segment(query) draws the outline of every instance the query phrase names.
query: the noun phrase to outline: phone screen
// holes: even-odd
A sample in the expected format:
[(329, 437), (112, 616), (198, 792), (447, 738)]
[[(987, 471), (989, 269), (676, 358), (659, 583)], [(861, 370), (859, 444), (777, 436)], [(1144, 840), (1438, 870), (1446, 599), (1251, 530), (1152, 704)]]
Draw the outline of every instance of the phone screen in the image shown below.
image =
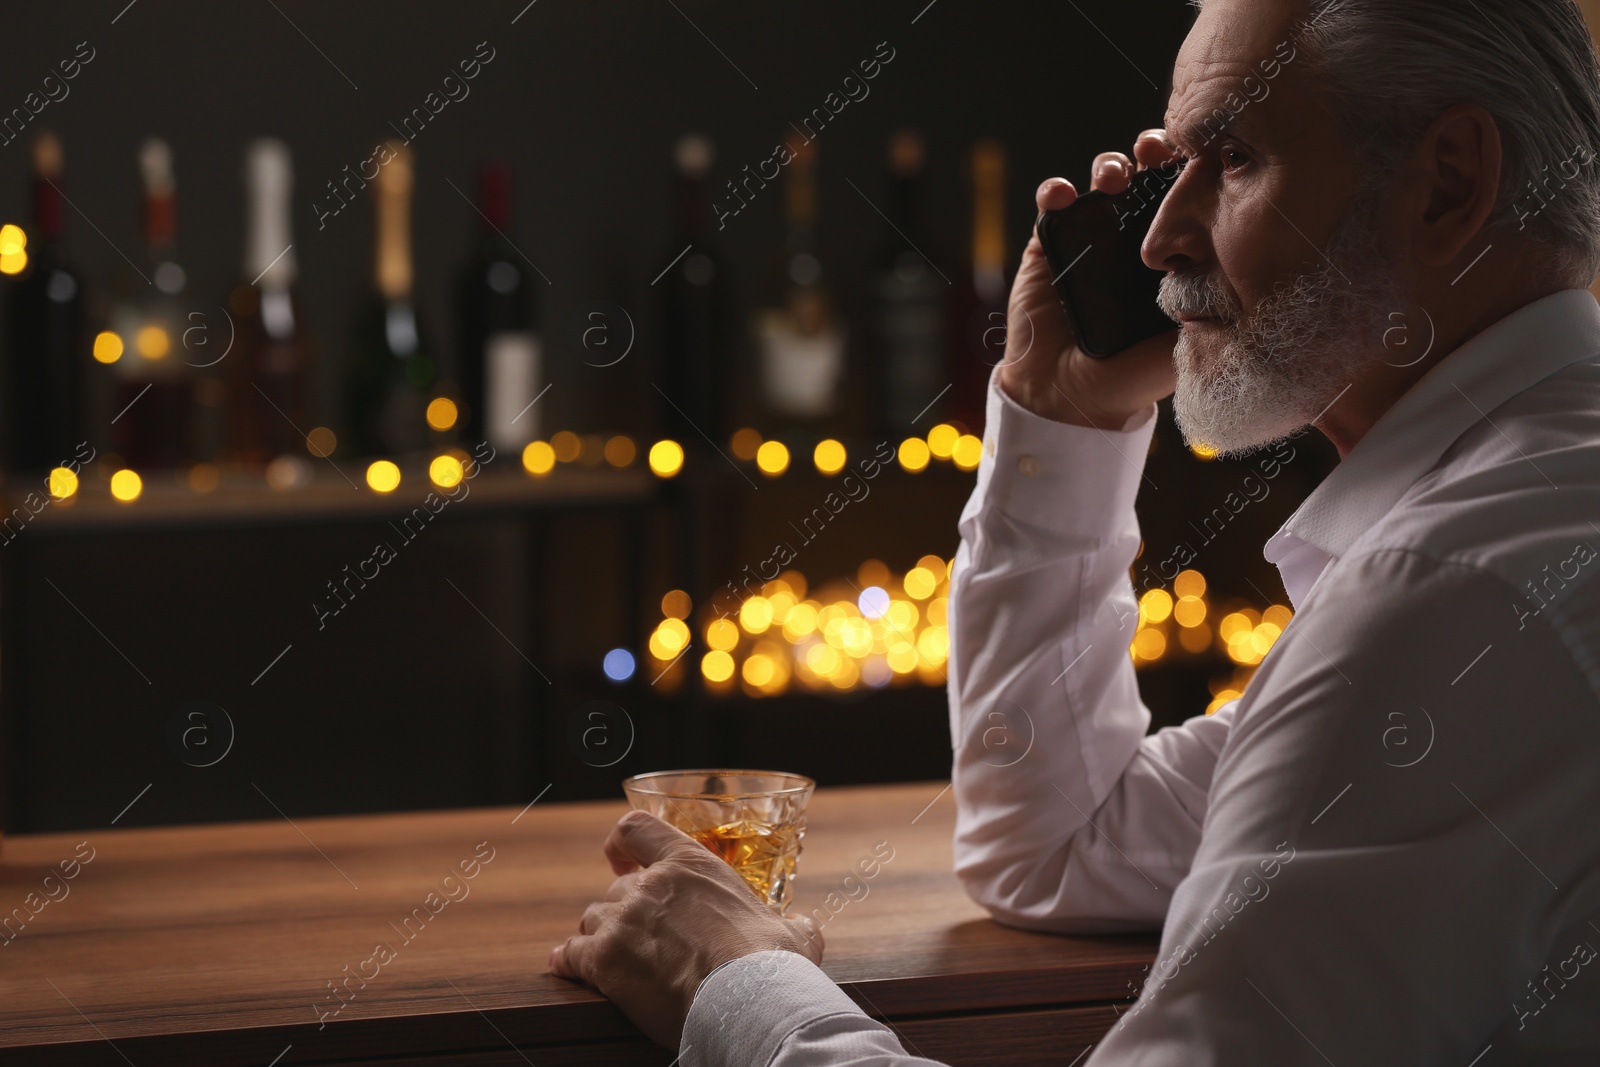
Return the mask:
[(1081, 195), (1068, 208), (1042, 214), (1036, 226), (1056, 287), (1081, 349), (1093, 357), (1106, 358), (1152, 336), (1177, 328), (1177, 324), (1162, 312), (1156, 302), (1164, 272), (1147, 267), (1139, 251), (1162, 200), (1180, 172), (1175, 164), (1139, 171), (1122, 194), (1110, 195), (1094, 189)]

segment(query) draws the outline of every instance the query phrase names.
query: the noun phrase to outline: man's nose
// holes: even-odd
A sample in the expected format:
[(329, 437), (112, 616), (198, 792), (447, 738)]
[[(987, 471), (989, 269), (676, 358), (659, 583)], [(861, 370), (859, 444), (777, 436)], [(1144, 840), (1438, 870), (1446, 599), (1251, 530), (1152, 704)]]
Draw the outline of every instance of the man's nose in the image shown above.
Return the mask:
[(1202, 197), (1196, 183), (1199, 176), (1193, 169), (1186, 169), (1179, 174), (1163, 200), (1141, 247), (1141, 255), (1146, 265), (1155, 270), (1168, 271), (1184, 271), (1207, 265), (1210, 257), (1209, 215), (1203, 211)]

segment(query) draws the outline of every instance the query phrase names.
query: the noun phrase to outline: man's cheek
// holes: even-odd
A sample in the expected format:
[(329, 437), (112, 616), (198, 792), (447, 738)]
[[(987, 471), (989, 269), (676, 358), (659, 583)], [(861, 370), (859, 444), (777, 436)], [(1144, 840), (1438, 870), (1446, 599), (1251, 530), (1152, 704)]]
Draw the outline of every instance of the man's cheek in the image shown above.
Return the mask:
[[(1239, 205), (1231, 210), (1219, 211), (1211, 225), (1209, 234), (1216, 266), (1217, 281), (1227, 293), (1236, 319), (1231, 325), (1251, 321), (1255, 307), (1280, 279), (1291, 278), (1297, 271), (1297, 264), (1292, 260), (1279, 267), (1272, 257), (1288, 246), (1272, 239), (1285, 224), (1267, 203), (1259, 201)], [(1275, 190), (1271, 195), (1280, 195), (1281, 191)]]

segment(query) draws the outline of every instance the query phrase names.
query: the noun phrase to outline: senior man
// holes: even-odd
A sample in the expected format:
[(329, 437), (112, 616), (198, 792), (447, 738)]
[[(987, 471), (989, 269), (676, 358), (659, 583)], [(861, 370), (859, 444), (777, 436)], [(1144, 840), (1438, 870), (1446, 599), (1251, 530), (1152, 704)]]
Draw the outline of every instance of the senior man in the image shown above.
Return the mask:
[[(1600, 70), (1573, 0), (1207, 0), (1176, 61), (1166, 127), (1096, 161), (1094, 185), (1120, 191), (1134, 169), (1176, 159), (1182, 168), (1142, 248), (1147, 265), (1165, 271), (1160, 304), (1182, 329), (1101, 362), (1074, 348), (1036, 241), (1028, 246), (1011, 297), (1007, 356), (991, 381), (985, 448), (953, 573), (950, 690), (958, 877), (998, 922), (1041, 931), (1093, 932), (1165, 925), (1150, 978), (1087, 1064), (1596, 1064), (1600, 1049), (1600, 625), (1600, 309), (1585, 288), (1600, 270)], [(826, 979), (810, 921), (770, 917), (728, 869), (672, 827), (630, 812), (604, 844), (619, 880), (550, 960), (554, 972), (591, 981), (689, 1065), (924, 1065)], [(1138, 613), (1127, 574), (1140, 540), (1133, 507), (1159, 398), (1169, 395), (1185, 438), (1239, 456), (1312, 426), (1336, 444), (1342, 462), (1265, 545), (1297, 612), (1240, 699), (1150, 737), (1127, 649)], [(1034, 731), (1028, 756), (998, 767), (980, 740), (997, 713)], [(1041, 210), (1070, 204), (1074, 188), (1052, 178), (1036, 194)]]

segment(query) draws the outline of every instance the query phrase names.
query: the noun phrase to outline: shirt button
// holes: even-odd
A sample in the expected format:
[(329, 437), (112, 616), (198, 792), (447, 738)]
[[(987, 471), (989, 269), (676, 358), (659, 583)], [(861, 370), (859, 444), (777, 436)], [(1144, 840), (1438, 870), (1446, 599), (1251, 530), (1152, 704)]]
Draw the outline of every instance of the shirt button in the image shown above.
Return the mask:
[(1023, 475), (1030, 477), (1036, 475), (1038, 468), (1037, 460), (1031, 455), (1025, 455), (1019, 458), (1018, 464), (1018, 468)]

